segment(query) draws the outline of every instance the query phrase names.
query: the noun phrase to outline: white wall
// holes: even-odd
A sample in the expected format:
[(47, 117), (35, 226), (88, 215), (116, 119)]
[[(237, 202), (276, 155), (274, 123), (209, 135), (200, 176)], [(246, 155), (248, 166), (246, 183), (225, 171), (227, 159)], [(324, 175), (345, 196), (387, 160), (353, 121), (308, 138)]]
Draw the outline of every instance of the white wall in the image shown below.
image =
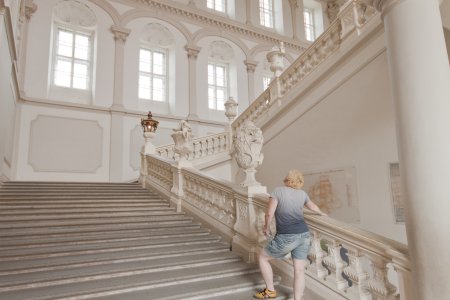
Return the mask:
[(270, 190), (281, 184), (288, 169), (297, 168), (307, 173), (353, 167), (356, 171), (355, 183), (361, 221), (355, 225), (406, 243), (405, 229), (403, 224), (395, 224), (389, 178), (389, 163), (398, 161), (392, 97), (388, 74), (387, 55), (383, 52), (370, 63), (351, 77), (336, 89), (331, 91), (321, 102), (300, 116), (283, 131), (265, 143), (263, 151), (265, 157), (263, 164), (258, 170), (257, 176)]
[(13, 65), (12, 54), (10, 53), (5, 16), (0, 13), (0, 95), (0, 181), (12, 178), (11, 170), (11, 166), (13, 162), (13, 151), (14, 135), (16, 112), (16, 106), (17, 96), (15, 93), (14, 85), (12, 75)]

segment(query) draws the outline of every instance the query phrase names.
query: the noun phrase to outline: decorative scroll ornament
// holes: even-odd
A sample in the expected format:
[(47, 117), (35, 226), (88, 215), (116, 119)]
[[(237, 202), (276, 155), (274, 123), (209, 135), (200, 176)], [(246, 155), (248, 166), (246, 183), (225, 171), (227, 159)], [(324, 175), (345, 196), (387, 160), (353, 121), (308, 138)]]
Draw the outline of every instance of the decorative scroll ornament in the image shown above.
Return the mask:
[(174, 148), (174, 152), (179, 155), (178, 162), (185, 162), (189, 154), (193, 152), (192, 141), (193, 136), (191, 127), (187, 121), (181, 120), (178, 128), (172, 130), (175, 132), (171, 135), (173, 139), (175, 144)]
[(158, 23), (148, 23), (141, 34), (140, 40), (145, 42), (152, 46), (164, 47), (168, 47), (173, 44), (175, 39), (173, 35), (168, 28)]
[(70, 0), (66, 0), (60, 2), (55, 6), (53, 11), (56, 18), (63, 22), (76, 26), (87, 27), (91, 27), (96, 25), (97, 21), (95, 13), (87, 6), (77, 1)]
[(250, 121), (246, 121), (240, 129), (236, 133), (233, 139), (234, 148), (233, 155), (239, 167), (243, 169), (246, 175), (245, 181), (240, 184), (243, 187), (258, 186), (261, 184), (255, 180), (255, 176), (256, 170), (254, 169), (261, 164), (263, 160), (263, 155), (261, 151), (263, 144), (263, 138), (262, 131)]

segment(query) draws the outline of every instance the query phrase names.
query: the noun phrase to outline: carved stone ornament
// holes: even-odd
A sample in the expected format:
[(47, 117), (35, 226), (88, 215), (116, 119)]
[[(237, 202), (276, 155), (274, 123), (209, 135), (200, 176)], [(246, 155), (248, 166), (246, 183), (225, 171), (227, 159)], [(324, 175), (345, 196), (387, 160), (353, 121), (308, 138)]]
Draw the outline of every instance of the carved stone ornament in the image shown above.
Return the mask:
[(179, 155), (179, 160), (186, 160), (189, 154), (193, 152), (192, 141), (193, 136), (191, 127), (187, 121), (181, 120), (178, 128), (172, 130), (175, 132), (171, 134), (175, 144), (174, 148), (174, 152)]
[(152, 46), (167, 47), (171, 46), (174, 42), (174, 37), (172, 33), (168, 28), (158, 23), (150, 23), (145, 26), (143, 31), (142, 31), (140, 39), (148, 44)]
[(262, 131), (250, 121), (246, 121), (237, 131), (233, 139), (234, 149), (232, 154), (236, 161), (239, 167), (243, 169), (246, 175), (245, 181), (240, 184), (244, 187), (257, 186), (261, 184), (255, 180), (256, 168), (263, 162), (263, 155), (261, 151), (263, 144), (263, 138)]
[(220, 60), (225, 61), (231, 60), (234, 56), (234, 52), (230, 45), (223, 41), (214, 41), (210, 44), (209, 51), (209, 57), (211, 58)]
[(87, 6), (77, 1), (71, 0), (65, 0), (60, 2), (54, 7), (53, 12), (54, 16), (59, 20), (66, 23), (76, 26), (87, 27), (91, 27), (96, 25), (97, 21), (95, 13)]

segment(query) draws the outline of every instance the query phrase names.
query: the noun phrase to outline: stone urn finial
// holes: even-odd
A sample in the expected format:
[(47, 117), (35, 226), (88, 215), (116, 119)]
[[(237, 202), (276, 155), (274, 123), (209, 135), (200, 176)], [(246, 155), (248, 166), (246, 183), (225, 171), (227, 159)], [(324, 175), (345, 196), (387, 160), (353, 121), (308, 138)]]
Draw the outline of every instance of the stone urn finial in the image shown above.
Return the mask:
[(284, 59), (286, 53), (284, 43), (280, 41), (280, 44), (275, 46), (267, 53), (266, 57), (270, 64), (270, 70), (275, 73), (274, 74), (275, 77), (279, 77), (283, 71), (284, 67), (284, 63), (283, 59)]
[(232, 154), (240, 168), (244, 170), (246, 177), (244, 181), (240, 185), (244, 187), (258, 186), (262, 185), (255, 179), (256, 168), (263, 162), (263, 155), (261, 151), (263, 144), (263, 138), (262, 131), (250, 121), (246, 121), (241, 128), (238, 129), (233, 139), (234, 149)]

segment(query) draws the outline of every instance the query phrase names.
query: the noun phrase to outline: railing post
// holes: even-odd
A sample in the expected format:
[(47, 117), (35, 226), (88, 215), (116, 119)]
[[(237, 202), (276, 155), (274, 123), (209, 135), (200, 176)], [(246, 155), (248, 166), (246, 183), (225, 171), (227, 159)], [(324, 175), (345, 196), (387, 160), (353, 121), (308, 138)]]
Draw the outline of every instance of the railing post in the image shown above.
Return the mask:
[(184, 192), (183, 188), (184, 180), (181, 167), (180, 167), (178, 163), (172, 165), (171, 169), (173, 178), (173, 185), (171, 189), (171, 191), (170, 202), (174, 204), (177, 212), (181, 212), (182, 206), (182, 197), (184, 196)]

